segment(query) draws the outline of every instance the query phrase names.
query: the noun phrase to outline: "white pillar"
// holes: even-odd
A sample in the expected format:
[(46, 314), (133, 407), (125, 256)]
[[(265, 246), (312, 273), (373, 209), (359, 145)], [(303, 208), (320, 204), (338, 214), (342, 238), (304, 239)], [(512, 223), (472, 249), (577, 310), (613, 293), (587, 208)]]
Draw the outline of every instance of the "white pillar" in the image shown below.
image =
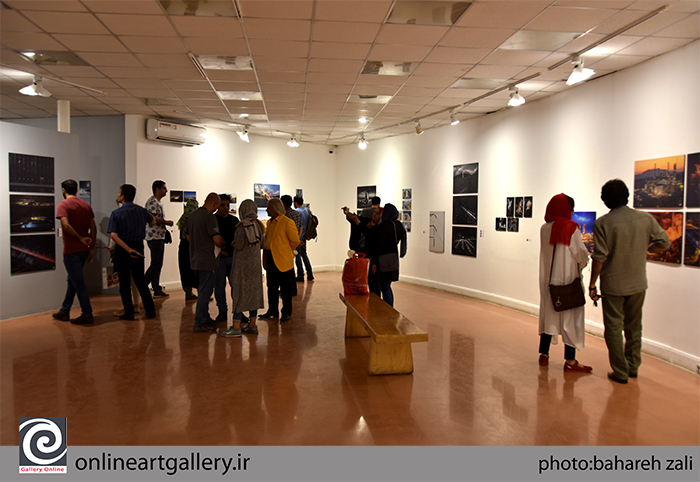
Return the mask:
[(70, 133), (70, 101), (66, 100), (57, 100), (57, 107), (58, 129), (59, 132)]

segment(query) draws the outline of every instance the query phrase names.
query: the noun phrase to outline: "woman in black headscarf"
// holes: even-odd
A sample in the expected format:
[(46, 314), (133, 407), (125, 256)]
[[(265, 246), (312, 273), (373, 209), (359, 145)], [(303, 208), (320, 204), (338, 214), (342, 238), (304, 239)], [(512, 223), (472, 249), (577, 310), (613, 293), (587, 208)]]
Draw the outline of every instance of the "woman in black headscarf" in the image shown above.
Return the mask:
[[(393, 307), (394, 299), (391, 283), (399, 280), (399, 257), (404, 257), (407, 250), (407, 243), (406, 232), (402, 223), (398, 221), (399, 213), (394, 205), (387, 203), (382, 210), (381, 222), (375, 229), (375, 238), (374, 249), (371, 261), (371, 269), (378, 280), (382, 297), (384, 301)], [(401, 242), (400, 255), (397, 245)]]

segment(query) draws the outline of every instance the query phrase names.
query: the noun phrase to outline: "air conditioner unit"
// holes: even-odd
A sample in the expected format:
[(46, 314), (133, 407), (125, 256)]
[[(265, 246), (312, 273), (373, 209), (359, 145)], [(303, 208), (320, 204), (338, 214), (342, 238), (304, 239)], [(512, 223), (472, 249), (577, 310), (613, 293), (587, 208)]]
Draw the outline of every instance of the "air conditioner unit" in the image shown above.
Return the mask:
[(168, 142), (188, 146), (201, 145), (206, 141), (207, 132), (205, 128), (181, 124), (155, 119), (147, 119), (146, 134), (147, 139)]

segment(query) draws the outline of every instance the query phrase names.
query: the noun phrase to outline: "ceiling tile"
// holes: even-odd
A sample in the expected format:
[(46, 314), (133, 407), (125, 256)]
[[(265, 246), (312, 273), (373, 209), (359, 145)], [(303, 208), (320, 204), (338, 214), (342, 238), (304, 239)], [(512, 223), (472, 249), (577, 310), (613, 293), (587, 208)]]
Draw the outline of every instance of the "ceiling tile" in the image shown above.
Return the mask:
[(338, 1), (325, 1), (317, 2), (315, 16), (319, 20), (328, 20), (381, 23), (387, 16), (393, 2), (392, 0), (355, 0), (346, 2)]
[(179, 37), (144, 37), (120, 36), (119, 39), (129, 50), (137, 54), (186, 54), (188, 50)]
[(249, 56), (249, 52), (245, 40), (241, 39), (228, 39), (223, 43), (220, 38), (187, 37), (183, 40), (190, 52), (196, 55), (210, 55), (233, 56)]
[(245, 19), (244, 24), (245, 35), (250, 39), (285, 40), (309, 41), (311, 32), (311, 22), (303, 20), (262, 19)]
[(255, 68), (258, 72), (267, 71), (288, 71), (307, 72), (308, 60), (304, 58), (276, 57), (266, 57), (260, 56), (255, 58)]
[(211, 90), (207, 91), (195, 90), (179, 90), (173, 89), (174, 94), (180, 99), (197, 99), (213, 101), (217, 100), (218, 98), (217, 94)]
[(313, 8), (313, 0), (267, 0), (263, 2), (256, 0), (237, 0), (241, 14), (245, 21), (252, 18), (279, 19), (311, 19)]
[(477, 65), (468, 72), (464, 77), (467, 78), (487, 78), (504, 79), (515, 78), (523, 69), (521, 66), (501, 66), (495, 65), (491, 66), (483, 65)]
[(138, 59), (147, 67), (166, 67), (189, 68), (195, 68), (193, 63), (187, 54), (142, 54), (137, 55)]
[(471, 69), (474, 65), (463, 64), (441, 63), (432, 63), (422, 62), (414, 72), (410, 80), (417, 77), (433, 77), (437, 78), (446, 77), (451, 78), (453, 77), (457, 78), (462, 76)]
[(397, 87), (401, 85), (406, 81), (406, 77), (401, 76), (367, 75), (360, 75), (357, 81), (357, 85), (366, 85), (389, 86), (393, 86)]
[(238, 19), (234, 18), (200, 17), (190, 16), (173, 16), (169, 18), (173, 23), (180, 34), (184, 37), (200, 37), (204, 35), (208, 37), (225, 38), (244, 38), (243, 30)]
[(301, 83), (305, 83), (306, 79), (306, 72), (291, 72), (269, 71), (262, 71), (258, 73), (258, 78), (260, 82), (280, 82)]
[(352, 84), (330, 84), (308, 83), (307, 86), (306, 92), (311, 93), (340, 93), (348, 96), (352, 88)]
[(18, 12), (7, 8), (0, 13), (0, 29), (3, 33), (10, 32), (38, 32), (41, 30), (36, 25), (29, 21)]
[(101, 35), (107, 35), (110, 33), (91, 13), (72, 13), (50, 12), (36, 11), (38, 12), (25, 12), (26, 17), (47, 32), (52, 33), (94, 34)]
[(362, 60), (366, 59), (372, 46), (371, 44), (349, 43), (313, 42), (311, 42), (311, 57), (314, 58), (337, 59), (355, 59)]
[(167, 16), (163, 15), (134, 15), (112, 14), (97, 14), (97, 16), (115, 35), (138, 36), (147, 33), (149, 37), (172, 37), (177, 34), (169, 21)]
[(440, 43), (441, 46), (480, 49), (486, 48), (494, 49), (501, 45), (506, 40), (516, 32), (512, 29), (491, 29), (454, 27)]
[(12, 32), (3, 32), (0, 41), (4, 47), (16, 50), (56, 50), (61, 51), (67, 49), (48, 34), (40, 33)]
[(645, 56), (623, 55), (612, 55), (598, 61), (588, 64), (588, 66), (596, 70), (610, 70), (614, 71), (624, 69), (645, 61), (652, 57)]
[(161, 89), (165, 88), (162, 82), (156, 79), (145, 79), (141, 78), (133, 79), (121, 78), (123, 79), (115, 79), (116, 83), (123, 88), (131, 91), (131, 89)]
[(398, 90), (398, 86), (378, 85), (373, 85), (359, 84), (359, 83), (353, 87), (350, 93), (357, 95), (386, 95), (393, 96), (396, 92)]
[(690, 40), (686, 38), (674, 38), (652, 37), (647, 37), (618, 52), (621, 55), (629, 55), (656, 56), (669, 51), (674, 50), (684, 45), (688, 44)]
[(81, 52), (79, 51), (75, 53), (84, 60), (94, 66), (115, 67), (113, 68), (126, 67), (141, 67), (142, 63), (131, 53), (107, 53)]
[(381, 26), (377, 23), (343, 22), (334, 22), (316, 21), (314, 24), (312, 40), (318, 42), (336, 42), (359, 43), (373, 43)]
[(113, 36), (89, 35), (57, 34), (53, 37), (70, 49), (75, 51), (96, 52), (126, 52), (127, 49)]
[(82, 12), (86, 11), (85, 7), (77, 0), (33, 0), (29, 1), (25, 0), (2, 0), (12, 7), (19, 10), (38, 10), (58, 12)]
[(83, 0), (83, 2), (91, 11), (100, 13), (145, 14), (143, 15), (162, 14), (163, 11), (158, 0)]
[(208, 70), (207, 73), (208, 78), (213, 81), (218, 80), (232, 81), (241, 82), (257, 82), (254, 71), (243, 71), (221, 70)]
[(347, 73), (336, 73), (314, 72), (310, 72), (308, 75), (308, 81), (311, 83), (320, 83), (343, 84), (353, 84), (357, 77), (357, 74)]
[(265, 83), (261, 83), (261, 89), (263, 93), (263, 99), (267, 92), (304, 92), (305, 88), (304, 84), (293, 84), (270, 82)]
[(683, 19), (687, 15), (673, 13), (663, 12), (637, 26), (630, 29), (624, 34), (631, 35), (649, 35), (654, 34), (660, 30), (664, 29)]
[(613, 16), (617, 11), (610, 9), (580, 8), (559, 7), (555, 6), (545, 11), (535, 19), (528, 23), (527, 30), (542, 31), (565, 32), (585, 32), (599, 25)]
[(88, 66), (46, 66), (45, 69), (55, 76), (62, 78), (72, 77), (87, 78), (104, 78), (104, 74), (92, 67)]
[(203, 78), (197, 69), (193, 65), (189, 68), (167, 67), (155, 67), (150, 69), (157, 78), (162, 80), (167, 79), (194, 80), (199, 80)]
[[(584, 54), (584, 58), (594, 57), (613, 54), (641, 40), (644, 37), (620, 35), (598, 46)], [(551, 65), (557, 62), (550, 62)]]
[(516, 66), (529, 66), (541, 60), (547, 56), (550, 52), (537, 51), (515, 50), (504, 50), (498, 49), (490, 55), (480, 62), (483, 65), (493, 65)]
[(437, 26), (415, 25), (407, 25), (385, 24), (376, 39), (377, 43), (385, 44), (404, 45), (415, 45), (434, 46), (447, 32), (450, 27)]
[(253, 56), (283, 56), (307, 58), (309, 49), (309, 42), (261, 39), (251, 39), (249, 42), (251, 52)]
[(499, 28), (504, 28), (517, 29), (521, 28), (544, 10), (548, 6), (543, 4), (535, 5), (525, 4), (525, 2), (518, 2), (500, 4), (495, 2), (485, 3), (474, 2), (455, 24), (455, 26), (462, 27)]
[(684, 19), (654, 33), (654, 36), (664, 37), (687, 38), (696, 38), (700, 37), (700, 15), (694, 14)]
[(212, 92), (211, 84), (205, 80), (164, 80), (163, 83), (165, 86), (175, 91), (205, 91)]
[(364, 62), (360, 60), (344, 60), (322, 59), (315, 59), (313, 58), (309, 60), (308, 69), (311, 72), (322, 72), (345, 73), (352, 73), (357, 74), (363, 69)]
[(414, 75), (409, 78), (404, 85), (407, 87), (418, 87), (439, 88), (443, 89), (448, 87), (454, 83), (460, 76), (436, 76), (432, 77), (426, 76), (416, 76)]
[(369, 57), (373, 59), (392, 61), (415, 62), (419, 62), (423, 60), (431, 50), (431, 47), (425, 46), (411, 46), (389, 45), (374, 45), (371, 50)]
[(227, 92), (258, 92), (259, 90), (257, 82), (242, 82), (226, 81), (212, 80), (212, 84), (216, 91)]
[(492, 49), (478, 49), (462, 48), (438, 46), (425, 58), (425, 62), (438, 63), (472, 64), (475, 64), (479, 62), (493, 51)]

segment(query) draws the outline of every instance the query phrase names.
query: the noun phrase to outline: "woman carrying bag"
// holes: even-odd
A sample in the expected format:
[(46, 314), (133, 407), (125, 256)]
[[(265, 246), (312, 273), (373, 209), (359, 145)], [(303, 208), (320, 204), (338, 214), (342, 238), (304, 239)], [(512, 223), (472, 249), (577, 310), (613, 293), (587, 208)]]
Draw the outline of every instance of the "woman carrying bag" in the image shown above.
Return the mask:
[[(378, 282), (383, 300), (393, 307), (394, 299), (391, 283), (399, 280), (399, 257), (404, 257), (407, 250), (407, 243), (406, 232), (402, 223), (398, 221), (399, 212), (394, 205), (387, 203), (382, 210), (380, 225), (374, 228), (375, 234), (374, 252), (371, 261), (371, 269)], [(400, 256), (397, 246), (401, 242)]]
[(546, 223), (541, 227), (541, 241), (539, 279), (540, 290), (539, 331), (540, 332), (539, 365), (548, 366), (550, 343), (557, 344), (559, 334), (565, 344), (565, 363), (563, 369), (565, 373), (589, 373), (593, 368), (578, 363), (575, 351), (583, 349), (585, 335), (584, 322), (584, 305), (562, 310), (562, 306), (555, 307), (550, 290), (550, 284), (559, 287), (580, 283), (581, 271), (588, 263), (589, 254), (583, 242), (578, 224), (571, 220), (574, 208), (574, 199), (562, 193), (555, 196), (548, 203), (545, 216)]

